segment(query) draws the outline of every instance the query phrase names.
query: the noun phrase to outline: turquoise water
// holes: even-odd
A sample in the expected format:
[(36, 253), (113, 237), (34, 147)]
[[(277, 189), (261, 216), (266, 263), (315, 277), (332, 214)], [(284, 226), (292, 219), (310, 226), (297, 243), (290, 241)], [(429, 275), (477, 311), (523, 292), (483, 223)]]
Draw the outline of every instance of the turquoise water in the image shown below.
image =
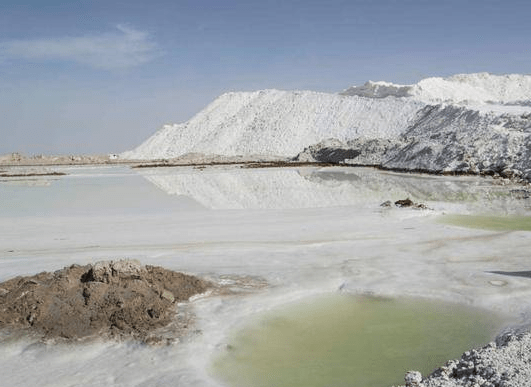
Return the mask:
[(454, 304), (415, 299), (389, 299), (370, 297), (358, 297), (335, 294), (281, 308), (261, 317), (240, 332), (235, 333), (225, 354), (216, 359), (213, 365), (215, 375), (232, 387), (333, 386), (380, 387), (403, 383), (403, 375), (409, 370), (414, 369), (426, 374), (449, 359), (459, 357), (465, 350), (488, 343), (495, 335), (502, 322), (501, 318), (484, 311)]
[(447, 215), (440, 217), (440, 221), (446, 224), (472, 228), (477, 228), (498, 231), (531, 231), (531, 216), (515, 215), (500, 216), (478, 215), (464, 215), (455, 214), (451, 215)]

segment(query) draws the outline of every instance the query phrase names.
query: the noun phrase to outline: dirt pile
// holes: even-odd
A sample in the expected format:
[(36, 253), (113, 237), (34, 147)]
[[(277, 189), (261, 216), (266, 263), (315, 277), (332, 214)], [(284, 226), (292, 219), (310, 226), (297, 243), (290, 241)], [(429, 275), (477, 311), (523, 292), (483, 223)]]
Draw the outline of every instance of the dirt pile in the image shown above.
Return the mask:
[(211, 285), (196, 277), (154, 266), (143, 266), (137, 261), (123, 260), (101, 262), (85, 266), (73, 265), (51, 273), (45, 272), (29, 277), (17, 277), (0, 284), (0, 328), (19, 328), (28, 329), (47, 338), (58, 338), (75, 339), (99, 336), (121, 339), (131, 338), (146, 341), (158, 341), (157, 331), (173, 324), (175, 329), (186, 328), (188, 323), (184, 321), (176, 325), (179, 313), (175, 303), (186, 301), (193, 295), (205, 292)]

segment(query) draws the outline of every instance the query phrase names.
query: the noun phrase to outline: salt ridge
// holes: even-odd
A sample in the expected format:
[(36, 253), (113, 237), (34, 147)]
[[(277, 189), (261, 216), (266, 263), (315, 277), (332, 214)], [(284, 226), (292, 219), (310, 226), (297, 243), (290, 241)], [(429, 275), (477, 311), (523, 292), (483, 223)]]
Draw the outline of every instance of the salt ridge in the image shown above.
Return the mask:
[(374, 82), (370, 81), (361, 86), (354, 86), (342, 91), (341, 95), (360, 96), (374, 98), (384, 98), (389, 96), (402, 97), (410, 97), (429, 104), (445, 102), (465, 104), (476, 103), (490, 103), (507, 104), (531, 101), (531, 76), (518, 74), (496, 75), (485, 73), (476, 73), (474, 74), (459, 74), (445, 78), (439, 77), (432, 77), (424, 79), (414, 85), (402, 85), (385, 82)]

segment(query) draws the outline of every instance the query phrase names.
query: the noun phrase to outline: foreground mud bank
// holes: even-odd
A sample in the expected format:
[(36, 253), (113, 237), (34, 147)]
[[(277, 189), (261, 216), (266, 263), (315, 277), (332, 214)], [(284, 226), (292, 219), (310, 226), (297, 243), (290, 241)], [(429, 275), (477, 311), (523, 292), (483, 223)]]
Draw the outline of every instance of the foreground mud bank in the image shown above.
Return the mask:
[(209, 288), (210, 284), (196, 277), (154, 266), (143, 266), (138, 261), (123, 260), (102, 262), (84, 266), (74, 265), (64, 268), (53, 273), (45, 272), (29, 277), (17, 277), (0, 284), (0, 328), (15, 330), (24, 329), (48, 339), (60, 338), (69, 340), (82, 339), (95, 336), (122, 339), (132, 338), (146, 342), (157, 342), (174, 339), (184, 334), (191, 323), (190, 316), (185, 316), (176, 305), (199, 293), (203, 293)]

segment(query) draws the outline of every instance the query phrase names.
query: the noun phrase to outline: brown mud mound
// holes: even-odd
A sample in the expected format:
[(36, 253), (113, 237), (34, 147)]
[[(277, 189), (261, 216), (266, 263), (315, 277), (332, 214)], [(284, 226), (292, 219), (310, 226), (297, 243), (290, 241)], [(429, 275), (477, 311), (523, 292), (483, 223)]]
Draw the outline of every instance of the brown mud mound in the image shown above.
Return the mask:
[[(428, 209), (428, 208), (425, 204), (413, 202), (411, 199), (407, 198), (408, 199), (403, 199), (395, 201), (394, 205), (399, 208), (405, 208), (424, 209)], [(392, 206), (392, 202), (388, 200), (380, 205), (382, 207), (390, 207)]]
[(52, 273), (45, 272), (29, 277), (17, 277), (0, 284), (0, 328), (26, 328), (46, 338), (57, 338), (76, 339), (99, 336), (121, 339), (130, 338), (150, 342), (158, 342), (164, 338), (156, 333), (165, 327), (173, 325), (173, 335), (179, 335), (179, 330), (187, 327), (189, 321), (183, 321), (174, 303), (186, 301), (192, 296), (204, 292), (210, 287), (209, 283), (196, 277), (154, 266), (143, 266), (138, 261), (124, 260), (101, 262), (85, 266), (73, 265)]

